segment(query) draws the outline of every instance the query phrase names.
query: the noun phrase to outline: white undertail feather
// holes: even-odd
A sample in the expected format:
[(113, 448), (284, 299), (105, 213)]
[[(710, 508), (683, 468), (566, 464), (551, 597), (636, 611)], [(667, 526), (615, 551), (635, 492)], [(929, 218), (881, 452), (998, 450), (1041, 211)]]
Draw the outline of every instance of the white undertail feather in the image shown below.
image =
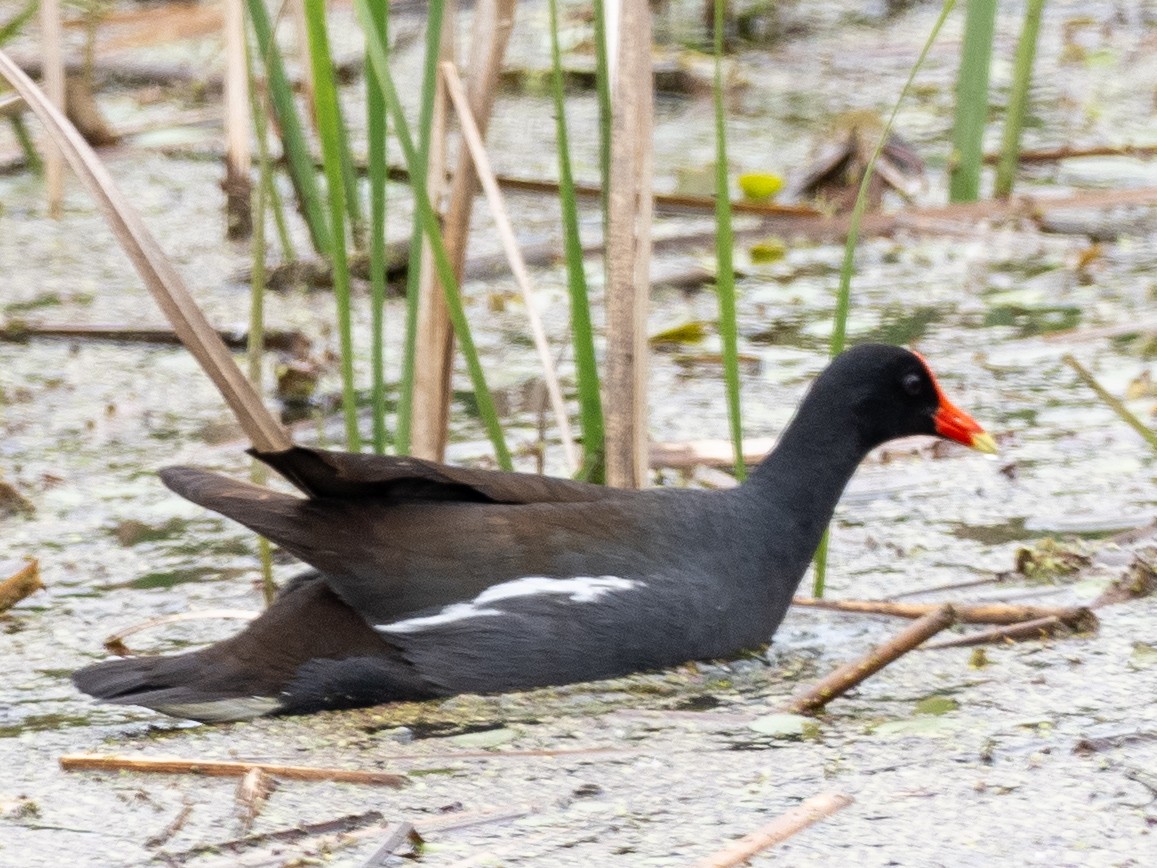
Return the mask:
[(158, 712), (179, 718), (183, 718), (212, 723), (248, 720), (272, 713), (280, 709), (282, 703), (274, 697), (237, 697), (197, 702), (159, 704), (152, 707)]

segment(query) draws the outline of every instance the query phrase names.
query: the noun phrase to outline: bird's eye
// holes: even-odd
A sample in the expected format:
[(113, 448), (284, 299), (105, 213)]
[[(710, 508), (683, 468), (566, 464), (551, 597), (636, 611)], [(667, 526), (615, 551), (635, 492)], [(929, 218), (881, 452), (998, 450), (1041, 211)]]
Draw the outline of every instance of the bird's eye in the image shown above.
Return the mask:
[(906, 393), (912, 396), (917, 396), (923, 391), (923, 380), (917, 373), (912, 372), (903, 376), (901, 382), (902, 386)]

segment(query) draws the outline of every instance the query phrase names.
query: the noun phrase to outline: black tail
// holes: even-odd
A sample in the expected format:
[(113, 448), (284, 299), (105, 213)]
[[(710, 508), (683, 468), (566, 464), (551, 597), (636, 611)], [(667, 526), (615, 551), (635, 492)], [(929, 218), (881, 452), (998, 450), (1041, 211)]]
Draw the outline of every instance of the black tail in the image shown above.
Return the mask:
[(251, 483), (236, 480), (214, 472), (192, 467), (175, 466), (162, 469), (159, 475), (168, 488), (186, 499), (233, 519), (268, 538), (279, 541), (279, 537), (291, 534), (302, 524), (301, 507), (308, 502), (299, 497), (274, 491)]
[(222, 672), (213, 673), (212, 663), (205, 660), (201, 651), (171, 657), (152, 656), (105, 661), (79, 670), (72, 675), (74, 686), (97, 699), (111, 703), (144, 706), (174, 716), (210, 722), (248, 719), (281, 710), (281, 701), (275, 696), (256, 696), (241, 683), (232, 688), (227, 683), (238, 679), (221, 678)]

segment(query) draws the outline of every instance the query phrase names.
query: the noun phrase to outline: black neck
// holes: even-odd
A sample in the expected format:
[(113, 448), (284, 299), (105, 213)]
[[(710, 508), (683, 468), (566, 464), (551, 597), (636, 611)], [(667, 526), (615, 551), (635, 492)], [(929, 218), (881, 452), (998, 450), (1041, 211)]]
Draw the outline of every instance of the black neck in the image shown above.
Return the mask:
[(742, 488), (751, 496), (763, 501), (773, 513), (766, 518), (781, 531), (790, 525), (809, 557), (818, 543), (850, 478), (871, 447), (860, 434), (854, 415), (842, 396), (831, 394), (818, 383), (809, 393), (773, 451), (762, 461)]

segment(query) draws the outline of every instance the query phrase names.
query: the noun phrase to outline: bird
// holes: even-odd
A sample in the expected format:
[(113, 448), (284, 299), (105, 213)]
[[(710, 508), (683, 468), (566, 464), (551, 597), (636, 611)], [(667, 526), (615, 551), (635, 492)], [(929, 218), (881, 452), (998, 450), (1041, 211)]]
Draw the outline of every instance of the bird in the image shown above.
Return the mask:
[(174, 717), (216, 722), (437, 698), (462, 693), (490, 694), (604, 679), (701, 660), (728, 659), (771, 642), (853, 472), (873, 448), (897, 437), (936, 435), (985, 452), (996, 452), (995, 442), (972, 417), (949, 402), (925, 360), (914, 351), (883, 344), (862, 344), (840, 354), (816, 377), (775, 447), (738, 487), (719, 490), (656, 488), (631, 490), (533, 474), (455, 467), (411, 457), (329, 451), (304, 447), (255, 454), (306, 495), (283, 493), (194, 467), (165, 467), (160, 478), (177, 495), (238, 521), (303, 561), (311, 570), (289, 581), (269, 607), (237, 635), (204, 648), (174, 656), (142, 656), (98, 662), (73, 673), (75, 687), (103, 702), (143, 706)]

